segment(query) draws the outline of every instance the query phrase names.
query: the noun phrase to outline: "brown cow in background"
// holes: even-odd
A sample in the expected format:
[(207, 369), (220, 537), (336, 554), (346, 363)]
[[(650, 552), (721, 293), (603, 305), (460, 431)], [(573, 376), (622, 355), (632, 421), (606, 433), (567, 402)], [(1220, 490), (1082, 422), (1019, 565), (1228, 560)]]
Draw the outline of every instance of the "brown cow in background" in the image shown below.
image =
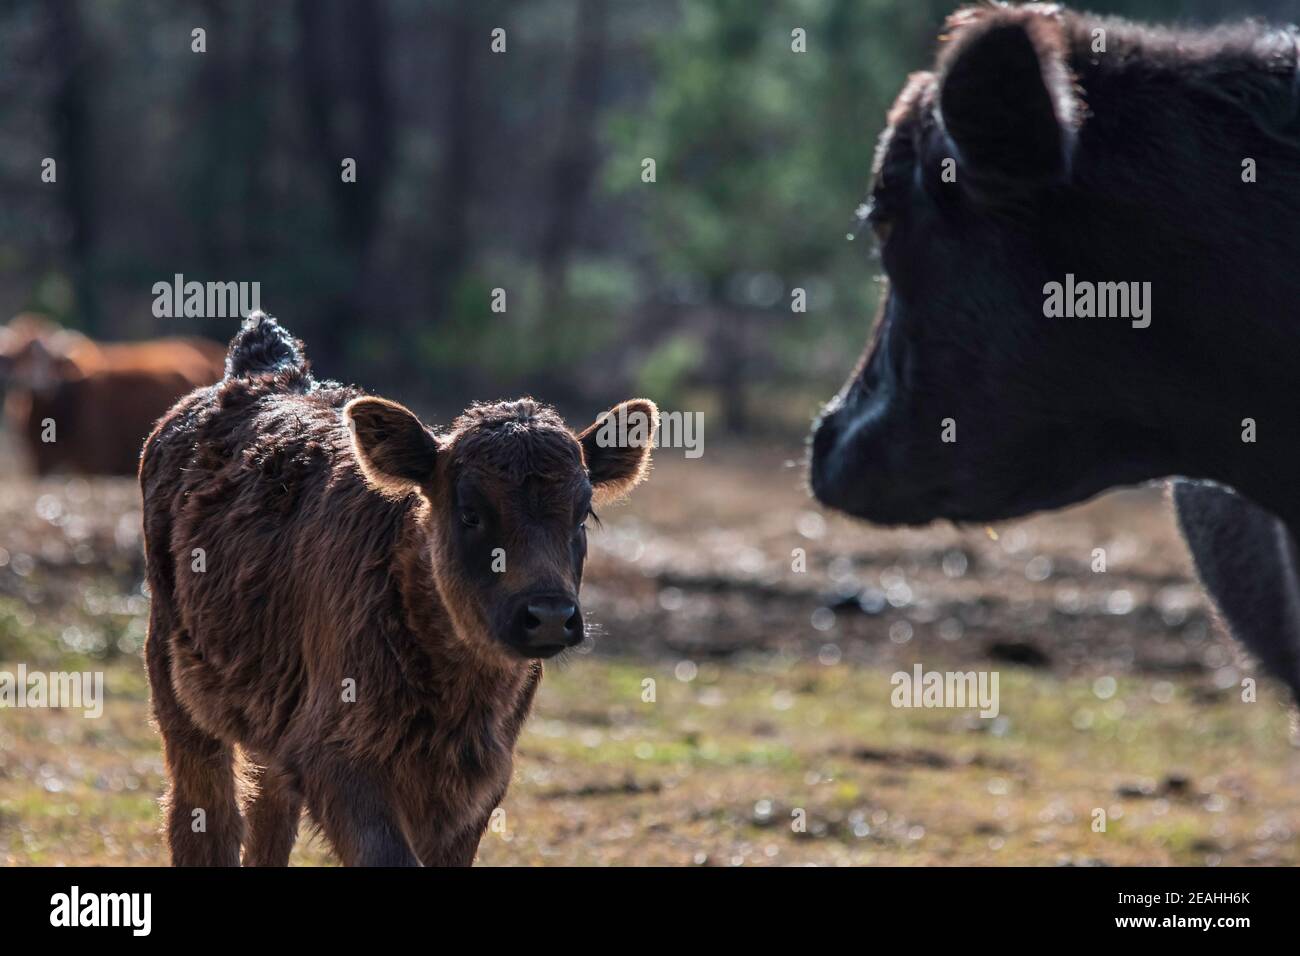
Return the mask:
[(141, 446), (154, 424), (182, 394), (218, 381), (223, 376), (225, 351), (220, 345), (197, 338), (168, 338), (135, 343), (97, 343), (80, 333), (63, 328), (41, 316), (23, 314), (0, 329), (0, 379), (6, 388), (5, 417), (9, 431), (27, 444), (36, 474), (45, 475), (60, 471), (85, 474), (136, 475)]

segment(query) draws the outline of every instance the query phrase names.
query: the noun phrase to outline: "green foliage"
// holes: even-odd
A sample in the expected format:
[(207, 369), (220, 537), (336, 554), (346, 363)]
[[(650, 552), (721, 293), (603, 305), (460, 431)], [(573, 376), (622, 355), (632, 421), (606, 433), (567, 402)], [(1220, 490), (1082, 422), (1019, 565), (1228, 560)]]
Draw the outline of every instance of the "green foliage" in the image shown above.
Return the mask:
[[(869, 243), (850, 244), (845, 237), (853, 210), (869, 186), (871, 156), (889, 104), (908, 69), (921, 65), (947, 4), (849, 0), (790, 0), (758, 5), (740, 0), (681, 4), (679, 22), (654, 40), (655, 81), (647, 102), (611, 116), (607, 127), (611, 148), (604, 181), (619, 196), (634, 199), (656, 272), (700, 293), (702, 303), (713, 309), (771, 311), (754, 346), (784, 375), (824, 389), (833, 386), (848, 369), (842, 353), (832, 369), (810, 362), (806, 348), (818, 337), (831, 336), (836, 353), (859, 349), (876, 293)], [(645, 376), (651, 382), (683, 354), (678, 342), (646, 359), (659, 365)], [(754, 295), (752, 276), (776, 277), (781, 296)], [(790, 295), (794, 288), (813, 289), (806, 314), (790, 312)], [(641, 161), (655, 158), (657, 181), (641, 182)]]
[(640, 394), (653, 395), (671, 407), (680, 403), (687, 380), (704, 362), (704, 346), (694, 334), (682, 332), (676, 334), (662, 342), (649, 353), (640, 365), (636, 391)]

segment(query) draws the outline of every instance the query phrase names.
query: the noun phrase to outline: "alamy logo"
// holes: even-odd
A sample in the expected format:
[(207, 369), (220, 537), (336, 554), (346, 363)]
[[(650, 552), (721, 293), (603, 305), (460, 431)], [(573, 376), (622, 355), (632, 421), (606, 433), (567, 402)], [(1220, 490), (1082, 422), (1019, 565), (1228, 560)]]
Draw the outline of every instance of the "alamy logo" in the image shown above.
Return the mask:
[(56, 927), (130, 927), (134, 936), (148, 936), (151, 931), (151, 893), (82, 893), (77, 885), (73, 885), (68, 893), (56, 893), (51, 898), (50, 925)]
[(260, 282), (212, 282), (186, 281), (183, 274), (174, 274), (172, 282), (160, 281), (153, 285), (152, 290), (154, 296), (153, 315), (158, 318), (194, 317), (199, 318), (240, 318), (260, 309)]
[(968, 709), (978, 707), (980, 718), (996, 718), (999, 713), (999, 673), (995, 671), (947, 672), (927, 671), (917, 662), (911, 674), (902, 670), (891, 675), (891, 704), (896, 708), (941, 708)]
[(653, 424), (650, 416), (639, 410), (622, 408), (615, 413), (606, 412), (598, 419), (599, 427), (595, 438), (598, 447), (642, 448), (653, 441), (653, 447), (666, 448), (682, 448), (687, 459), (701, 458), (703, 451), (703, 412), (660, 412), (657, 434), (651, 435)]
[(1048, 282), (1043, 286), (1044, 301), (1043, 312), (1045, 317), (1090, 318), (1129, 318), (1133, 328), (1147, 328), (1151, 323), (1151, 282), (1106, 282), (1076, 281), (1073, 273), (1067, 273), (1065, 282)]
[(59, 708), (82, 709), (84, 718), (99, 718), (103, 711), (103, 688), (104, 676), (102, 672), (28, 672), (25, 664), (19, 664), (17, 672), (0, 671), (0, 708)]

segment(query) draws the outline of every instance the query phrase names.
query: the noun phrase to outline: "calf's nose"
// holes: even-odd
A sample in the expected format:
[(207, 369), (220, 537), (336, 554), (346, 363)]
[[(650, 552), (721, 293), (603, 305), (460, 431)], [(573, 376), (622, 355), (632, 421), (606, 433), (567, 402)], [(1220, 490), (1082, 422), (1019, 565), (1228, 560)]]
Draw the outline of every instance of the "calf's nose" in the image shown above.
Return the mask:
[(581, 619), (573, 602), (565, 598), (556, 596), (544, 596), (530, 599), (526, 608), (524, 632), (527, 644), (534, 647), (559, 645), (571, 646), (579, 642), (582, 636)]

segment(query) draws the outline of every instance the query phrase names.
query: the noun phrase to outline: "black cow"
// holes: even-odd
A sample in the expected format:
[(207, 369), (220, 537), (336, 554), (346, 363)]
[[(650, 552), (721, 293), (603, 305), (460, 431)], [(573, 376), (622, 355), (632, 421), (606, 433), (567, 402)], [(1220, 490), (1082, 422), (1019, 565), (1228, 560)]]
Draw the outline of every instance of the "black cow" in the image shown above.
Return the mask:
[[(1289, 366), (1300, 353), (1300, 55), (1296, 32), (1251, 23), (1195, 32), (1155, 28), (1036, 5), (967, 7), (950, 18), (935, 70), (912, 75), (892, 111), (878, 150), (872, 194), (863, 216), (877, 234), (888, 285), (873, 340), (850, 381), (822, 413), (811, 442), (811, 485), (818, 499), (833, 507), (881, 524), (997, 520), (1076, 503), (1115, 486), (1178, 475), (1174, 499), (1202, 578), (1238, 637), (1300, 696), (1300, 585), (1295, 560), (1300, 497), (1291, 484), (1300, 468), (1300, 394)], [(1061, 314), (1059, 290), (1090, 284), (1101, 302), (1103, 283), (1145, 293), (1142, 308), (1101, 317)]]

